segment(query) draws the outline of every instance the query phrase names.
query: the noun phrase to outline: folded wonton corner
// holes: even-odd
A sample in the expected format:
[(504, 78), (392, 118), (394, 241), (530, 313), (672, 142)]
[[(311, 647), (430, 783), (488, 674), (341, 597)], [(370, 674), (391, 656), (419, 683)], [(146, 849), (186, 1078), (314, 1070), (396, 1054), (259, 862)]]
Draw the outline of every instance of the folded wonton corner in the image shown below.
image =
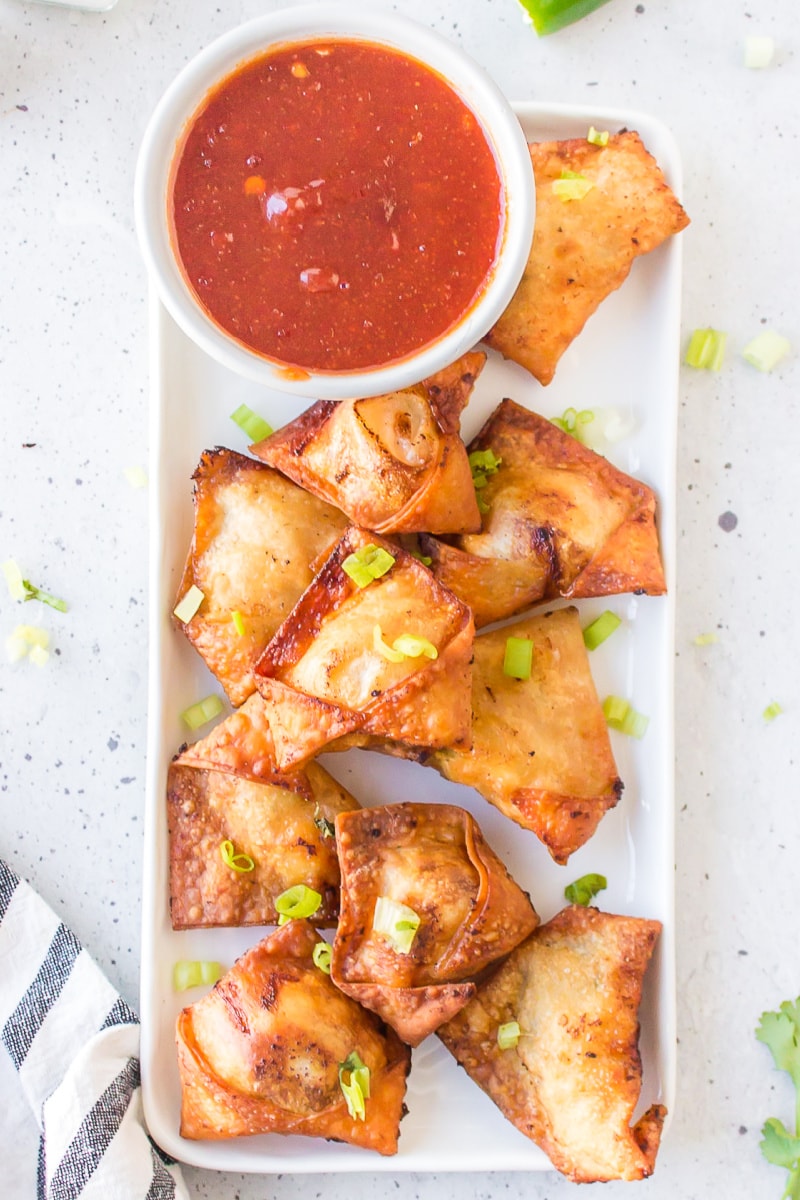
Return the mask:
[[(658, 921), (609, 914), (572, 905), (537, 930), (515, 950), (467, 1006), (437, 1032), (448, 1049), (513, 1124), (547, 1153), (554, 1167), (576, 1183), (640, 1179), (652, 1174), (666, 1110), (655, 1103), (631, 1126), (642, 1085), (638, 1015), (644, 974), (661, 927)], [(498, 1027), (516, 1022), (521, 1033), (516, 1044), (502, 1050), (498, 1045)]]
[[(488, 966), (504, 956), (536, 927), (539, 919), (529, 900), (485, 841), (474, 818), (467, 811), (452, 805), (407, 803), (361, 810), (336, 817), (336, 836), (342, 874), (341, 915), (333, 947), (332, 980), (349, 995), (377, 1013), (409, 1044), (415, 1045), (455, 1013), (474, 995), (475, 981)], [(408, 949), (400, 948), (380, 929), (374, 929), (376, 905), (381, 898), (410, 908), (420, 922)]]
[[(316, 944), (321, 940), (314, 927), (304, 920), (292, 920), (247, 952), (205, 997), (181, 1011), (177, 1024), (178, 1059), (181, 1084), (181, 1136), (191, 1139), (219, 1139), (266, 1133), (297, 1134), (345, 1142), (390, 1155), (396, 1152), (411, 1053), (390, 1029), (385, 1029), (377, 1018), (340, 992), (311, 959)], [(364, 1119), (351, 1116), (340, 1083), (340, 1069), (354, 1051), (369, 1071), (369, 1096), (364, 1103)]]

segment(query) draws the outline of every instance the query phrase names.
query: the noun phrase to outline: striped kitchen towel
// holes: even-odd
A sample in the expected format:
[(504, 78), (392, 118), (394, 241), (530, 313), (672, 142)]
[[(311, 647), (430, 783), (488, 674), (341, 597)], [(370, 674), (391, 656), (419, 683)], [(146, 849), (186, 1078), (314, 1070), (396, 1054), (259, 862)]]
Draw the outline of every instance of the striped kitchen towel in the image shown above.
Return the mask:
[(0, 1027), (4, 1043), (41, 1131), (37, 1179), (37, 1200), (188, 1200), (180, 1170), (155, 1147), (144, 1129), (140, 1088), (138, 1019), (77, 940), (33, 889), (0, 860)]

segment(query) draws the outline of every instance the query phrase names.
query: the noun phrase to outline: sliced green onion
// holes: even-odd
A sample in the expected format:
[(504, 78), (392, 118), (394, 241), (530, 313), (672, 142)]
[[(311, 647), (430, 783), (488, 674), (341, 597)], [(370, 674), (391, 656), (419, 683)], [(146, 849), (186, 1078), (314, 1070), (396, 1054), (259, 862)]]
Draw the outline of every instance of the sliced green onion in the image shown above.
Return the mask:
[(30, 649), (29, 656), (29, 660), (37, 666), (42, 668), (48, 661), (50, 656), (48, 651), (39, 645), (35, 645)]
[(533, 643), (531, 639), (512, 637), (507, 637), (504, 657), (503, 672), (507, 676), (521, 680), (526, 680), (530, 679), (532, 665)]
[(693, 639), (693, 644), (700, 646), (708, 645), (717, 643), (719, 640), (719, 636), (713, 632), (709, 632), (696, 635)]
[(6, 657), (9, 663), (16, 663), (20, 661), (28, 655), (31, 648), (26, 641), (15, 634), (9, 634), (5, 641)]
[(257, 443), (267, 438), (273, 433), (273, 429), (266, 420), (249, 408), (246, 404), (242, 404), (231, 415), (231, 419), (245, 432), (252, 443)]
[(220, 696), (212, 694), (192, 705), (181, 713), (181, 717), (184, 722), (193, 732), (216, 717), (223, 711), (224, 706)]
[(322, 900), (321, 894), (302, 883), (288, 888), (275, 899), (275, 908), (279, 915), (278, 925), (283, 925), (293, 919), (311, 918), (320, 907)]
[(205, 597), (204, 592), (193, 583), (176, 606), (173, 611), (174, 616), (180, 621), (185, 624), (189, 622), (195, 616)]
[(772, 330), (765, 330), (749, 342), (742, 351), (742, 355), (746, 361), (762, 372), (770, 372), (791, 350), (791, 344), (788, 339)]
[(387, 573), (395, 563), (395, 558), (384, 549), (373, 544), (368, 545), (348, 555), (342, 562), (342, 568), (358, 587), (362, 589)]
[(553, 193), (565, 202), (583, 199), (594, 187), (594, 183), (579, 173), (568, 171), (562, 171), (560, 178), (551, 182), (551, 186)]
[(610, 610), (606, 610), (583, 630), (583, 638), (586, 648), (591, 652), (609, 638), (621, 624), (621, 619)]
[(373, 649), (382, 657), (388, 661), (394, 663), (398, 663), (404, 661), (405, 655), (400, 651), (395, 649), (387, 644), (383, 638), (380, 624), (375, 624), (373, 628)]
[(684, 361), (688, 365), (695, 368), (719, 371), (723, 363), (727, 337), (727, 333), (708, 328), (695, 330), (691, 336)]
[(380, 896), (376, 903), (373, 918), (373, 930), (388, 940), (395, 951), (401, 954), (408, 954), (420, 925), (420, 917), (411, 907), (387, 897)]
[(595, 421), (595, 412), (591, 410), (583, 410), (577, 411), (573, 406), (565, 410), (561, 417), (551, 418), (551, 422), (564, 432), (574, 437), (583, 444), (589, 440), (586, 433), (586, 427)]
[(497, 1031), (497, 1044), (499, 1049), (503, 1051), (514, 1048), (517, 1044), (521, 1035), (520, 1027), (517, 1021), (512, 1021), (499, 1025)]
[(530, 22), (539, 36), (549, 35), (584, 17), (602, 6), (608, 0), (520, 0)]
[(239, 637), (243, 637), (245, 634), (245, 623), (241, 612), (237, 610), (231, 610), (231, 618), (235, 631)]
[(602, 706), (607, 724), (612, 728), (630, 736), (640, 739), (644, 736), (649, 724), (649, 718), (633, 709), (628, 701), (618, 696), (610, 695), (605, 698)]
[(142, 489), (147, 487), (148, 483), (148, 476), (145, 470), (140, 466), (135, 466), (131, 467), (126, 467), (123, 472), (126, 479), (130, 486), (136, 489)]
[(486, 486), (488, 476), (495, 475), (503, 460), (496, 456), (490, 447), (484, 450), (472, 451), (468, 456), (473, 482), (476, 492), (476, 500), (479, 511), (483, 516), (490, 511), (489, 504), (481, 494), (482, 489)]
[(404, 657), (417, 658), (421, 656), (434, 660), (438, 658), (438, 649), (427, 639), (420, 636), (408, 634), (401, 634), (394, 640), (392, 647), (395, 651), (401, 653)]
[(174, 962), (172, 982), (174, 991), (181, 992), (197, 986), (214, 984), (221, 978), (224, 972), (222, 965), (218, 962), (198, 960), (181, 960)]
[(767, 721), (772, 721), (783, 712), (782, 706), (777, 702), (772, 702), (763, 710), (763, 718)]
[(312, 954), (312, 961), (323, 973), (330, 975), (331, 971), (332, 949), (330, 945), (324, 941), (320, 941), (314, 947)]
[(761, 35), (750, 35), (744, 38), (744, 66), (750, 69), (762, 69), (770, 65), (774, 55), (775, 45), (772, 37)]
[(432, 563), (432, 557), (423, 554), (418, 550), (410, 550), (411, 555), (424, 565), (430, 567)]
[(593, 126), (590, 126), (587, 136), (587, 141), (591, 144), (605, 148), (609, 141), (609, 130), (599, 131)]
[(570, 903), (587, 907), (598, 893), (607, 888), (607, 878), (600, 874), (590, 873), (581, 877), (565, 887), (564, 892), (565, 897)]
[(224, 840), (220, 846), (220, 852), (223, 862), (231, 869), (239, 873), (248, 873), (254, 870), (255, 866), (255, 862), (252, 857), (247, 854), (241, 852), (237, 852), (233, 842), (229, 840)]
[(19, 565), (13, 560), (6, 560), (2, 565), (9, 592), (13, 599), (23, 601), (38, 600), (59, 611), (64, 612), (69, 610), (66, 602), (39, 588), (23, 578)]
[(353, 1051), (348, 1056), (345, 1061), (339, 1064), (338, 1074), (340, 1087), (346, 1101), (349, 1114), (355, 1120), (365, 1120), (365, 1102), (370, 1096), (370, 1071), (363, 1062), (357, 1052)]
[(47, 630), (41, 627), (30, 625), (17, 625), (14, 630), (14, 635), (33, 647), (38, 646), (45, 649), (49, 646), (50, 636)]

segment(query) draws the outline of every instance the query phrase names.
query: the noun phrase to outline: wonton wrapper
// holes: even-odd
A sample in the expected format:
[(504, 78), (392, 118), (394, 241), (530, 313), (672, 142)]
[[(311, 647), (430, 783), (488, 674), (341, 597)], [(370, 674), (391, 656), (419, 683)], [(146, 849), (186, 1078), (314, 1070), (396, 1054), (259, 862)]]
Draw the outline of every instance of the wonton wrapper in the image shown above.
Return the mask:
[(419, 540), (437, 577), (471, 607), (478, 627), (513, 615), (536, 603), (558, 597), (574, 599), (631, 592), (659, 595), (666, 590), (655, 519), (655, 496), (651, 488), (629, 476), (545, 418), (506, 398), (495, 410), (469, 450), (491, 449), (503, 462), (489, 477), (481, 493), (488, 506), (481, 533), (462, 535), (452, 545), (424, 536)]
[[(386, 739), (413, 746), (469, 745), (470, 734), (470, 668), (474, 627), (469, 609), (438, 583), (430, 571), (405, 550), (351, 526), (254, 667), (257, 686), (265, 701), (280, 770), (293, 769), (346, 735), (354, 735), (357, 744), (369, 744), (372, 739)], [(350, 579), (340, 565), (352, 553), (373, 544), (382, 547), (396, 559), (389, 572), (361, 589)], [(389, 646), (401, 633), (424, 637), (439, 651), (435, 660), (422, 656), (393, 664), (373, 648), (373, 631), (376, 623)]]
[(459, 418), (487, 356), (473, 351), (448, 368), (414, 386), (401, 391), (366, 399), (318, 402), (292, 422), (252, 448), (254, 454), (318, 496), (344, 511), (356, 525), (381, 533), (426, 531), (434, 533), (459, 532), (480, 529), (480, 517), (466, 451), (459, 434)]
[[(527, 894), (515, 883), (485, 840), (470, 813), (451, 805), (409, 803), (361, 810), (336, 817), (336, 834), (342, 874), (341, 915), (334, 943), (331, 978), (343, 991), (380, 1015), (408, 1044), (415, 1045), (461, 1008), (475, 992), (475, 980), (485, 968), (509, 952), (540, 923)], [(397, 952), (387, 938), (373, 930), (374, 905), (381, 896), (409, 906), (421, 920), (408, 954)]]
[[(527, 618), (477, 637), (474, 644), (472, 748), (467, 750), (443, 749), (421, 757), (425, 764), (436, 768), (447, 780), (472, 787), (505, 815), (537, 835), (557, 863), (563, 863), (592, 836), (605, 812), (617, 803), (622, 792), (605, 719), (593, 681), (577, 609), (571, 608)], [(533, 641), (531, 677), (525, 681), (507, 676), (503, 669), (506, 641), (509, 636)]]
[[(463, 1010), (438, 1031), (442, 1041), (474, 1080), (521, 1132), (541, 1146), (559, 1171), (576, 1182), (641, 1179), (652, 1174), (666, 1110), (656, 1103), (631, 1127), (641, 1088), (638, 1012), (645, 970), (661, 927), (657, 921), (607, 914), (593, 908), (567, 907), (520, 945)], [(522, 1033), (515, 1047), (501, 1051), (497, 1044), (498, 1026), (516, 1021)]]
[[(180, 1012), (177, 1024), (178, 1058), (182, 1088), (181, 1136), (192, 1139), (220, 1139), (260, 1133), (302, 1134), (350, 1143), (388, 1155), (395, 1154), (411, 1055), (395, 1034), (335, 987), (328, 976), (313, 964), (312, 952), (320, 937), (308, 922), (293, 919), (244, 955), (204, 998)], [(339, 1083), (338, 1068), (354, 1050), (370, 1070), (370, 1090), (364, 1121), (351, 1118)]]
[[(627, 131), (612, 135), (604, 148), (580, 139), (530, 144), (536, 188), (535, 228), (532, 248), (523, 277), (509, 305), (484, 341), (527, 369), (544, 385), (552, 380), (558, 360), (601, 302), (624, 282), (636, 257), (652, 250), (688, 225), (689, 219), (669, 187), (659, 167), (635, 132)], [(553, 192), (552, 184), (565, 170), (581, 175), (595, 185), (582, 199), (565, 201)]]
[[(204, 739), (183, 750), (169, 767), (167, 797), (170, 857), (170, 910), (173, 929), (277, 923), (274, 899), (291, 886), (302, 883), (321, 894), (322, 902), (313, 919), (318, 926), (334, 926), (339, 913), (339, 867), (332, 827), (336, 814), (359, 807), (357, 801), (320, 766), (310, 762), (304, 772), (281, 776), (275, 764), (270, 733), (260, 696), (255, 695)], [(220, 850), (223, 841), (233, 842), (235, 853), (249, 855), (255, 864), (252, 871), (240, 872), (224, 864)]]
[[(348, 524), (342, 514), (262, 464), (228, 449), (205, 451), (193, 476), (195, 513), (193, 538), (177, 597), (182, 598), (193, 583), (205, 594), (197, 614), (180, 627), (222, 685), (233, 705), (240, 705), (255, 689), (251, 666), (314, 575), (315, 565)], [(231, 619), (234, 611), (241, 613), (245, 632), (240, 637)]]

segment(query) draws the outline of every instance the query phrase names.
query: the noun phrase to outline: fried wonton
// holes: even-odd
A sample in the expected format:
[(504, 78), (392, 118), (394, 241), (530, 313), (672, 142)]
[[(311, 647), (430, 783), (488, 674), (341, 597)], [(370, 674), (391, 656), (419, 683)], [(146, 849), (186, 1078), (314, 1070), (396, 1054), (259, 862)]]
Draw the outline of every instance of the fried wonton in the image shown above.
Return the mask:
[(423, 535), (420, 541), (437, 577), (471, 607), (478, 627), (513, 615), (539, 602), (559, 597), (575, 599), (629, 592), (659, 595), (666, 590), (655, 519), (656, 497), (648, 486), (627, 475), (547, 419), (505, 398), (471, 445), (470, 450), (491, 450), (500, 465), (485, 477), (483, 531), (458, 537), (450, 544)]
[[(462, 1011), (438, 1031), (442, 1041), (474, 1080), (521, 1132), (541, 1146), (558, 1170), (575, 1182), (643, 1179), (653, 1171), (666, 1109), (655, 1103), (631, 1126), (642, 1085), (638, 1015), (644, 973), (661, 927), (657, 921), (615, 915), (575, 906), (566, 908), (522, 943)], [(498, 1027), (514, 1022), (519, 1025), (520, 1039), (508, 1049), (498, 1047)]]
[(355, 524), (382, 533), (428, 531), (433, 533), (460, 532), (480, 529), (480, 519), (466, 451), (459, 435), (459, 418), (487, 356), (473, 351), (448, 368), (414, 386), (392, 393), (366, 399), (318, 402), (292, 422), (252, 448), (256, 455), (316, 495), (343, 510)]
[[(557, 863), (563, 863), (592, 836), (605, 812), (617, 803), (623, 790), (610, 744), (607, 724), (593, 682), (577, 610), (570, 608), (530, 617), (477, 637), (474, 642), (472, 747), (466, 750), (442, 749), (421, 757), (450, 781), (472, 787), (509, 818), (537, 835)], [(531, 640), (533, 648), (530, 679), (520, 680), (504, 673), (505, 648), (508, 637)]]
[[(438, 583), (429, 570), (407, 551), (351, 526), (255, 665), (255, 679), (266, 705), (280, 770), (293, 769), (346, 735), (355, 735), (362, 745), (377, 737), (413, 746), (469, 745), (470, 731), (470, 668), (474, 627), (469, 609)], [(355, 582), (344, 568), (377, 552), (390, 564), (384, 575)], [(409, 638), (414, 642), (408, 654), (395, 651), (394, 642)]]
[[(336, 817), (336, 836), (342, 874), (341, 915), (334, 943), (331, 978), (343, 991), (380, 1015), (408, 1044), (415, 1045), (461, 1008), (475, 992), (475, 978), (533, 931), (540, 922), (527, 894), (515, 883), (483, 837), (472, 815), (452, 805), (405, 803), (342, 814)], [(376, 917), (376, 906), (381, 898), (411, 909), (420, 921), (409, 947), (399, 947)]]
[[(411, 1053), (374, 1015), (341, 993), (311, 957), (320, 937), (308, 922), (293, 919), (246, 953), (206, 996), (180, 1013), (177, 1024), (178, 1057), (182, 1094), (180, 1135), (190, 1139), (220, 1139), (261, 1133), (302, 1134), (350, 1143), (388, 1155), (395, 1154)], [(369, 1071), (369, 1092), (362, 1119), (351, 1116), (340, 1083), (340, 1069), (354, 1052)]]
[[(254, 691), (252, 664), (312, 578), (317, 561), (340, 535), (348, 522), (341, 513), (261, 463), (225, 448), (205, 452), (193, 476), (195, 516), (194, 533), (177, 598), (181, 599), (194, 584), (205, 596), (197, 613), (180, 627), (224, 688), (232, 704), (239, 705)], [(235, 626), (233, 614), (238, 612), (242, 633)]]
[[(531, 372), (544, 385), (551, 381), (560, 357), (604, 299), (624, 282), (636, 257), (650, 251), (689, 224), (689, 218), (670, 189), (658, 165), (635, 132), (625, 131), (610, 136), (607, 146), (600, 147), (582, 139), (530, 144), (536, 189), (536, 211), (533, 244), (524, 275), (511, 302), (484, 341)], [(581, 199), (562, 199), (551, 186), (566, 172), (580, 176), (593, 186)]]
[[(282, 775), (278, 772), (262, 699), (256, 694), (205, 738), (187, 748), (169, 765), (167, 803), (170, 857), (170, 910), (173, 929), (276, 923), (275, 899), (288, 888), (302, 883), (323, 897), (313, 920), (323, 928), (335, 925), (339, 910), (339, 868), (334, 836), (335, 815), (358, 807), (358, 802), (317, 763), (308, 763), (305, 771)], [(239, 865), (253, 863), (252, 869), (238, 869), (225, 861), (220, 850), (225, 842), (231, 843)]]

